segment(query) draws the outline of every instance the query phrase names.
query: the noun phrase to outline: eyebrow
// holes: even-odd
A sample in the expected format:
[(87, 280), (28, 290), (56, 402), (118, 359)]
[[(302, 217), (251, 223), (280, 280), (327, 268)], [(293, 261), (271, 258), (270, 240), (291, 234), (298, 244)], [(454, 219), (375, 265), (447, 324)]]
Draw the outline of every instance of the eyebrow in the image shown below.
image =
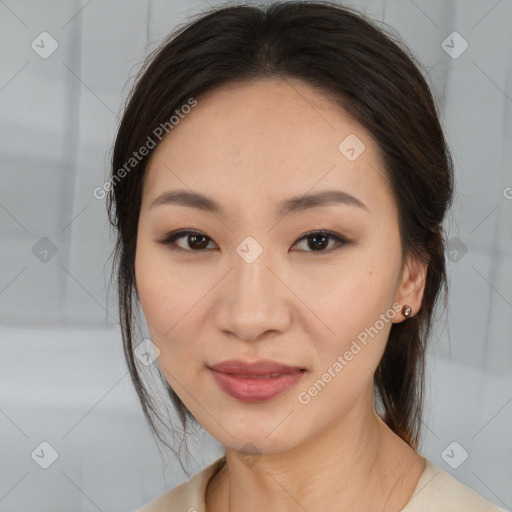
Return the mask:
[[(312, 208), (340, 204), (359, 207), (363, 209), (368, 210), (367, 206), (360, 200), (347, 192), (339, 190), (330, 190), (311, 194), (292, 197), (280, 203), (278, 212), (281, 215), (307, 210)], [(150, 205), (150, 209), (160, 205), (165, 205), (174, 204), (219, 214), (223, 214), (223, 208), (213, 199), (202, 194), (185, 190), (174, 190), (165, 192), (156, 198)]]

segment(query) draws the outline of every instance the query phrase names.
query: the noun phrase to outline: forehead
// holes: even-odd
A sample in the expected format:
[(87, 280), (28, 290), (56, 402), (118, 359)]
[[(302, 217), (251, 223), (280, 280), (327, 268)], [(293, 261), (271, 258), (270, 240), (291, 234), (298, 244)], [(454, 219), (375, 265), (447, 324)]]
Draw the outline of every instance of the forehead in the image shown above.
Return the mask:
[(200, 192), (232, 202), (234, 193), (239, 202), (257, 201), (262, 198), (281, 203), (282, 199), (328, 188), (342, 189), (366, 202), (392, 201), (378, 147), (368, 132), (327, 95), (297, 80), (274, 79), (251, 83), (231, 84), (218, 87), (197, 98), (197, 106), (179, 122), (154, 150), (146, 170), (143, 201), (146, 205), (165, 190), (177, 188)]

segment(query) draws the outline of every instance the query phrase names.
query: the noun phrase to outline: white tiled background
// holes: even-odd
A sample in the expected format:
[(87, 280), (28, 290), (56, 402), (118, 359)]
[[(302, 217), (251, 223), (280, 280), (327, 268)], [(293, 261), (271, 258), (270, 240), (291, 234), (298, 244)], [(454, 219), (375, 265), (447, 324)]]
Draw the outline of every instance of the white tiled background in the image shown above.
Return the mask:
[[(43, 0), (0, 0), (0, 446), (0, 512), (48, 512), (131, 511), (187, 478), (172, 455), (162, 458), (146, 427), (124, 363), (113, 291), (108, 289), (112, 242), (103, 201), (94, 198), (91, 191), (105, 182), (116, 122), (130, 83), (145, 55), (176, 25), (217, 2), (174, 0)], [(431, 382), (422, 454), (503, 508), (512, 508), (512, 171), (512, 0), (392, 0), (352, 2), (370, 15), (392, 26), (427, 67), (442, 113), (442, 120), (456, 164), (457, 196), (449, 221), (452, 253), (449, 268), (451, 291), (448, 315), (438, 327), (430, 349)], [(194, 473), (221, 454), (219, 445), (205, 434), (197, 446), (203, 446), (188, 474)], [(58, 459), (45, 471), (35, 463), (30, 454), (45, 440), (58, 452)], [(456, 30), (470, 46), (456, 59), (448, 55), (441, 43)], [(44, 31), (58, 42), (57, 50), (44, 60), (30, 45)], [(448, 466), (441, 454), (454, 440), (456, 456), (464, 448), (470, 457), (456, 469)], [(34, 255), (33, 247), (45, 236), (58, 250), (45, 264)]]

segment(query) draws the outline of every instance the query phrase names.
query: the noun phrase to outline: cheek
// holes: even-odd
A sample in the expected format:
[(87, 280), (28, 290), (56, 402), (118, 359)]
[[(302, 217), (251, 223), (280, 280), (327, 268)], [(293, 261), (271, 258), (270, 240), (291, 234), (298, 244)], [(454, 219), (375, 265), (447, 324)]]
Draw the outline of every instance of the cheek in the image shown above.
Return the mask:
[(339, 356), (343, 356), (343, 371), (336, 374), (341, 376), (338, 381), (344, 380), (351, 373), (350, 381), (359, 380), (362, 374), (365, 380), (368, 375), (368, 370), (373, 371), (382, 357), (396, 311), (393, 308), (396, 271), (388, 257), (374, 258), (359, 251), (353, 260), (343, 265), (333, 266), (331, 272), (308, 273), (307, 284), (302, 277), (303, 288), (308, 288), (308, 303), (320, 319), (316, 333), (312, 333), (312, 339), (322, 340), (316, 347), (319, 358), (317, 369), (321, 374), (331, 368)]
[[(369, 324), (373, 324), (379, 317), (380, 313), (384, 313), (392, 304), (396, 279), (395, 270), (390, 264), (385, 263), (385, 259), (377, 260), (371, 257), (366, 257), (363, 252), (354, 253), (354, 257), (346, 260), (339, 264), (330, 267), (322, 266), (312, 267), (294, 278), (294, 289), (323, 321), (335, 331), (345, 332), (351, 326), (363, 328)], [(344, 326), (342, 331), (339, 326)]]
[(203, 339), (200, 335), (201, 322), (194, 321), (195, 308), (213, 284), (213, 277), (206, 275), (204, 280), (199, 276), (197, 271), (187, 270), (182, 267), (178, 270), (170, 265), (164, 251), (150, 249), (152, 248), (141, 244), (137, 249), (135, 269), (139, 299), (152, 342), (160, 349), (158, 362), (166, 376), (183, 374), (186, 368), (192, 369), (197, 362), (197, 357), (201, 352), (194, 340)]
[(164, 328), (162, 320), (165, 316), (166, 305), (165, 278), (159, 278), (160, 273), (153, 257), (151, 257), (151, 253), (142, 246), (138, 245), (135, 260), (135, 277), (137, 285), (139, 300), (147, 323), (150, 330), (157, 328), (161, 332)]
[(195, 289), (199, 292), (199, 287), (186, 286), (187, 281), (190, 282), (190, 277), (182, 268), (178, 271), (169, 264), (169, 260), (165, 255), (165, 251), (153, 249), (149, 244), (140, 243), (137, 248), (135, 263), (135, 272), (140, 303), (149, 328), (150, 324), (159, 337), (170, 335), (181, 318), (185, 317), (190, 302), (193, 298)]

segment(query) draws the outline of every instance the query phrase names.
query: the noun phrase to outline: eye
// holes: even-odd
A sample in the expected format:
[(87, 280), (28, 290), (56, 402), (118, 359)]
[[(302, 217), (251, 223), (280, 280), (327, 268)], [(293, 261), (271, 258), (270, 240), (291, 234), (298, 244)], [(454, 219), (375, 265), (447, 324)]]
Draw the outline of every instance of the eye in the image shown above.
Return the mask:
[[(170, 246), (171, 250), (189, 252), (204, 252), (208, 247), (210, 238), (201, 232), (193, 230), (182, 230), (172, 233), (157, 243)], [(326, 231), (313, 231), (302, 236), (293, 246), (294, 247), (300, 243), (306, 242), (306, 246), (312, 250), (306, 250), (303, 252), (329, 252), (349, 243), (347, 239), (338, 234)], [(189, 247), (178, 246), (177, 241), (185, 238), (184, 245)], [(329, 250), (324, 250), (329, 244), (329, 242), (333, 242)]]
[[(199, 252), (207, 247), (208, 243), (207, 241), (211, 239), (200, 232), (191, 230), (182, 230), (170, 234), (164, 239), (158, 242), (165, 245), (169, 245), (172, 250), (190, 252)], [(193, 250), (177, 246), (176, 241), (183, 238), (185, 238), (189, 248)]]
[[(306, 246), (313, 249), (310, 251), (306, 250), (306, 252), (330, 252), (348, 243), (348, 240), (342, 236), (335, 233), (324, 231), (315, 231), (308, 233), (300, 238), (299, 241), (306, 241)], [(334, 248), (331, 246), (330, 250), (323, 250), (329, 243), (329, 241), (333, 241)]]

